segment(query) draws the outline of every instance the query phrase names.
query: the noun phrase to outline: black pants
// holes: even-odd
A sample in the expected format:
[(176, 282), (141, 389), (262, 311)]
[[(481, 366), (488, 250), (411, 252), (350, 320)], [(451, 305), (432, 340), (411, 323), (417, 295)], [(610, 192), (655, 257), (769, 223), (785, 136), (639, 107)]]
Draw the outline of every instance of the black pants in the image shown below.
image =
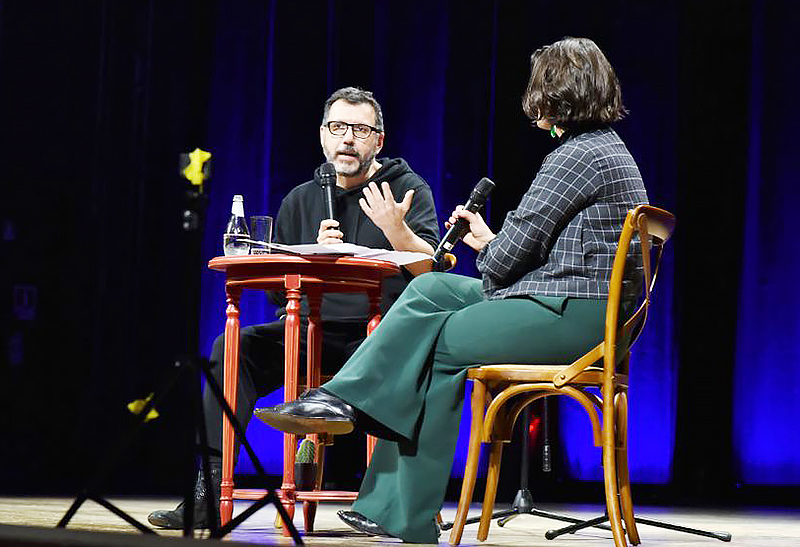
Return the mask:
[[(284, 320), (265, 324), (249, 326), (241, 329), (236, 416), (244, 429), (248, 427), (257, 400), (283, 385), (284, 375)], [(328, 321), (322, 323), (322, 374), (332, 374), (338, 371), (366, 337), (366, 322), (340, 322)], [(220, 461), (222, 444), (222, 409), (210, 389), (204, 389), (203, 406), (208, 433), (208, 441), (213, 460)], [(223, 387), (224, 367), (224, 335), (219, 335), (214, 342), (210, 358), (211, 372), (219, 384)], [(301, 322), (300, 353), (299, 369), (305, 371), (307, 322), (304, 318)], [(238, 455), (239, 444), (237, 440), (235, 447), (234, 458)]]

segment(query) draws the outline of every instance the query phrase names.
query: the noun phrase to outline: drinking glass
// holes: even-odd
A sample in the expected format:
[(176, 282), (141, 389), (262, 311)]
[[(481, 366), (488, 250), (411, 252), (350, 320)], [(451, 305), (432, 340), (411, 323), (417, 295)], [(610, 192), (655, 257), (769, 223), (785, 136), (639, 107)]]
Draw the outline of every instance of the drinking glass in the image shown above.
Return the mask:
[(264, 215), (255, 215), (251, 217), (251, 243), (250, 254), (255, 255), (271, 253), (270, 246), (272, 234), (273, 217)]

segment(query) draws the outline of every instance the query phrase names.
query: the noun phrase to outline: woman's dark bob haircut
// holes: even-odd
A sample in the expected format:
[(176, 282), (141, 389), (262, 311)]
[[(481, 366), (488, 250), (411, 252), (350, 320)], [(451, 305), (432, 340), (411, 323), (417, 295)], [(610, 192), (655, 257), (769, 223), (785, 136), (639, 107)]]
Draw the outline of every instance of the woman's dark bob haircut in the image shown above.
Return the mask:
[(531, 55), (531, 75), (523, 100), (523, 109), (527, 116), (533, 120), (545, 119), (550, 123), (568, 130), (572, 129), (604, 126), (622, 119), (627, 112), (622, 103), (621, 89), (613, 68), (599, 47), (591, 39), (568, 37), (537, 50)]

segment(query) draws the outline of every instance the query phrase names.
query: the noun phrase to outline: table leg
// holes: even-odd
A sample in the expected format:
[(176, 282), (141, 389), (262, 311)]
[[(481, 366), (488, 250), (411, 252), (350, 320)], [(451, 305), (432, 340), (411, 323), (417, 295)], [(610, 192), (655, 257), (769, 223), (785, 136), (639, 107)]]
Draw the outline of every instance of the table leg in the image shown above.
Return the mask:
[[(298, 371), (300, 324), (300, 302), (301, 296), (299, 275), (286, 275), (284, 279), (287, 299), (285, 326), (284, 401), (288, 402), (296, 399), (298, 395)], [(294, 467), (296, 443), (296, 435), (284, 434), (283, 482), (281, 488), (281, 501), (290, 518), (294, 518), (295, 506), (295, 489)], [(288, 528), (283, 525), (282, 530), (284, 536), (290, 536)]]
[[(317, 388), (321, 382), (322, 335), (320, 314), (321, 300), (321, 295), (315, 291), (306, 293), (309, 310), (307, 338), (307, 348), (306, 381), (308, 389)], [(315, 433), (307, 436), (315, 445), (315, 460), (317, 464), (317, 475), (314, 490), (320, 490), (322, 478), (324, 449)], [(318, 501), (303, 501), (304, 528), (306, 533), (313, 532), (315, 518)]]
[(367, 335), (370, 335), (377, 327), (381, 319), (381, 313), (380, 306), (382, 297), (381, 296), (380, 290), (371, 290), (368, 292), (369, 302), (369, 315), (370, 319), (367, 326)]
[[(369, 315), (370, 319), (367, 326), (367, 336), (371, 335), (372, 333), (377, 327), (381, 319), (381, 312), (380, 308), (381, 300), (381, 294), (380, 289), (368, 291), (369, 305)], [(377, 438), (367, 434), (366, 443), (366, 457), (367, 465), (369, 465), (371, 461), (371, 457), (377, 443)]]
[[(225, 398), (232, 411), (235, 413), (237, 401), (239, 346), (239, 333), (240, 329), (239, 316), (239, 304), (241, 289), (226, 286), (226, 296), (227, 302), (226, 315), (224, 369), (223, 390)], [(233, 480), (234, 456), (234, 434), (233, 427), (227, 417), (223, 416), (222, 441), (222, 468), (220, 506), (220, 516), (221, 524), (225, 525), (231, 520), (233, 509), (233, 500), (232, 496), (234, 484)]]

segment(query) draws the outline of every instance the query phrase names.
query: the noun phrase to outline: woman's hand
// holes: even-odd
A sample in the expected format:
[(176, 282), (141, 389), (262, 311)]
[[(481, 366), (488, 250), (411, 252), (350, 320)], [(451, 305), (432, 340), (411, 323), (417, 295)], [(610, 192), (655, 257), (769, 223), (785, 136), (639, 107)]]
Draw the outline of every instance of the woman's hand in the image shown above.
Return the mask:
[(480, 251), (491, 241), (497, 236), (492, 232), (479, 214), (470, 212), (460, 205), (451, 214), (450, 218), (445, 222), (445, 226), (448, 230), (459, 218), (463, 218), (469, 225), (469, 232), (464, 236), (463, 241), (469, 246), (475, 250)]

